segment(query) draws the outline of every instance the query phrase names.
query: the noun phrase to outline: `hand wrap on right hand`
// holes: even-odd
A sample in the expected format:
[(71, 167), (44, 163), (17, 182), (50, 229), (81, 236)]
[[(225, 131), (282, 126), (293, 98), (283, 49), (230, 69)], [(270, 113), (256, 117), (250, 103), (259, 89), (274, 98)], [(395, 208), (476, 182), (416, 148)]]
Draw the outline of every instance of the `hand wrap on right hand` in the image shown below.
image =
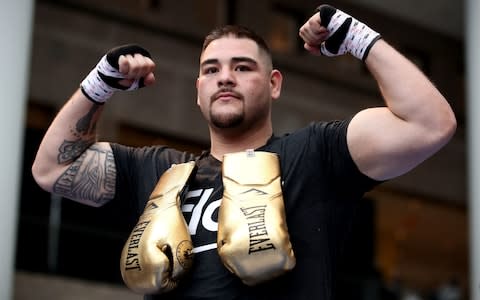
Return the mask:
[(115, 91), (124, 90), (135, 90), (144, 86), (143, 79), (136, 79), (129, 88), (119, 84), (121, 80), (126, 78), (126, 76), (119, 72), (119, 67), (118, 60), (121, 55), (129, 55), (139, 54), (151, 58), (151, 56), (149, 52), (140, 46), (132, 44), (127, 45), (123, 45), (112, 49), (105, 55), (101, 59), (94, 69), (87, 75), (80, 85), (81, 90), (86, 97), (97, 104), (103, 104), (112, 96)]

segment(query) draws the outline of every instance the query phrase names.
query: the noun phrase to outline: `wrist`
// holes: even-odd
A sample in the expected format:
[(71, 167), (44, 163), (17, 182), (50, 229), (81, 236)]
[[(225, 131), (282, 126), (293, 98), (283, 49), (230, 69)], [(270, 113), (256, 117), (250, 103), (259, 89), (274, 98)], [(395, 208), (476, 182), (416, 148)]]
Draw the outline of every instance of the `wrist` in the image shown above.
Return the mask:
[(96, 104), (104, 104), (113, 94), (115, 90), (110, 86), (102, 79), (101, 74), (105, 74), (105, 72), (109, 72), (112, 68), (110, 65), (110, 69), (105, 55), (99, 62), (94, 69), (90, 71), (90, 72), (80, 84), (80, 88), (85, 97)]
[(370, 43), (366, 48), (363, 55), (362, 61), (366, 61), (372, 49), (377, 42), (382, 39), (382, 37), (381, 35), (377, 35)]

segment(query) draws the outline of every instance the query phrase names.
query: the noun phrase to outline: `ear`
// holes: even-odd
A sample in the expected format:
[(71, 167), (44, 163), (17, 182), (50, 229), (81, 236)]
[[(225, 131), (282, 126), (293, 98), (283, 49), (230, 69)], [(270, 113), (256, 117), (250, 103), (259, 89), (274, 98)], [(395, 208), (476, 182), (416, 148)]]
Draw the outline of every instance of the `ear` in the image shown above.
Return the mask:
[(271, 71), (270, 80), (271, 97), (274, 101), (280, 97), (282, 84), (283, 78), (283, 76), (279, 70), (275, 69)]

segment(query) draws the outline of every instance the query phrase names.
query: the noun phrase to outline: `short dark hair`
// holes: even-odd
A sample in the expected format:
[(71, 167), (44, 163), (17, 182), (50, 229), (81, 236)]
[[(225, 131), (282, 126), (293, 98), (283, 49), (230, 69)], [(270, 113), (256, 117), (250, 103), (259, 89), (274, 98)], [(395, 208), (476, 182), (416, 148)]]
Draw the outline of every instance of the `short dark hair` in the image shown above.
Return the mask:
[(251, 40), (255, 42), (261, 49), (265, 51), (269, 58), (271, 59), (272, 56), (271, 51), (264, 39), (251, 29), (241, 25), (224, 25), (214, 29), (205, 37), (202, 48), (202, 53), (212, 41), (228, 36), (233, 36), (237, 38), (246, 38)]

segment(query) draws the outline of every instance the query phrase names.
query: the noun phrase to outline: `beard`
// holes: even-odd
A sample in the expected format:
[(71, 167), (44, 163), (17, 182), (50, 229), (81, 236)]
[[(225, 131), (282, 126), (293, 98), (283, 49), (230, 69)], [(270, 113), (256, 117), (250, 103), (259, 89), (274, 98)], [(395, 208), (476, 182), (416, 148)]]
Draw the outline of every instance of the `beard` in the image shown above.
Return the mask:
[[(254, 109), (250, 108), (250, 114), (247, 116), (245, 103), (243, 94), (229, 90), (224, 89), (212, 95), (208, 113), (209, 123), (219, 129), (224, 129), (247, 130), (251, 127), (254, 127), (267, 118), (270, 111), (268, 105), (259, 106)], [(221, 92), (231, 92), (237, 100), (232, 100), (235, 102), (228, 104), (216, 103), (217, 95)]]
[[(210, 121), (215, 127), (223, 129), (228, 129), (235, 128), (239, 126), (243, 123), (245, 118), (244, 103), (243, 104), (244, 98), (240, 93), (236, 92), (229, 88), (223, 88), (215, 93), (211, 98), (211, 103), (209, 109), (209, 115)], [(225, 92), (232, 93), (237, 100), (241, 102), (241, 106), (233, 110), (224, 111), (223, 112), (224, 108), (220, 107), (216, 109), (212, 106), (216, 105), (215, 101), (220, 93), (227, 93)]]
[(242, 108), (242, 111), (223, 113), (215, 113), (210, 107), (210, 118), (211, 122), (215, 127), (223, 129), (233, 128), (237, 127), (244, 122), (244, 113)]

